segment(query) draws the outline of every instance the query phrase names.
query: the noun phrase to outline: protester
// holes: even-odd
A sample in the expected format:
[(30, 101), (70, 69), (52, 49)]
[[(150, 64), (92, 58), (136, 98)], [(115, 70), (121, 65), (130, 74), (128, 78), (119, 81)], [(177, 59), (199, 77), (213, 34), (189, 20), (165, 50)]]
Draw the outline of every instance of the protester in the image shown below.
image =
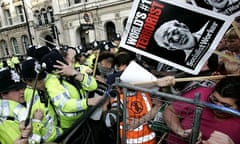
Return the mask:
[(96, 79), (101, 82), (106, 83), (107, 77), (112, 74), (114, 73), (115, 56), (114, 54), (108, 51), (104, 51), (106, 52), (102, 52), (99, 56), (97, 64), (96, 75)]
[(106, 83), (109, 85), (112, 85), (115, 81), (117, 77), (121, 77), (120, 76), (127, 67), (130, 62), (135, 59), (135, 56), (131, 53), (126, 51), (122, 51), (122, 52), (117, 53), (115, 57), (115, 72), (108, 76), (107, 79)]
[(240, 38), (238, 34), (237, 35), (237, 31), (240, 31), (240, 26), (238, 23), (237, 28), (236, 30), (234, 27), (232, 27), (225, 33), (224, 38), (225, 40), (226, 38), (226, 50), (227, 50), (237, 53), (237, 55), (240, 55)]
[[(154, 96), (149, 94), (149, 93), (138, 91), (133, 90), (129, 90), (126, 95), (127, 101), (127, 105), (123, 107), (127, 108), (126, 133), (126, 143), (129, 144), (155, 144), (156, 142), (156, 135), (154, 131), (150, 129), (148, 122), (153, 119), (160, 108), (162, 104), (161, 100), (159, 99), (154, 98)], [(157, 81), (157, 85), (161, 87), (165, 87), (174, 84), (172, 79), (174, 79), (175, 78), (171, 76), (167, 76), (165, 77), (159, 78)], [(124, 99), (125, 98), (123, 93), (121, 92), (120, 96), (121, 100), (121, 104), (123, 105)], [(123, 138), (123, 120), (120, 125), (121, 135)]]
[[(41, 142), (51, 142), (53, 141), (59, 136), (63, 133), (63, 131), (59, 126), (59, 122), (57, 118), (57, 114), (55, 113), (55, 109), (51, 103), (51, 102), (47, 94), (47, 93), (42, 90), (39, 90), (39, 85), (43, 84), (41, 83), (36, 84), (37, 88), (34, 88), (36, 78), (38, 83), (39, 82), (41, 81), (45, 78), (47, 74), (45, 71), (41, 70), (41, 66), (34, 60), (36, 59), (28, 58), (28, 59), (22, 62), (22, 79), (26, 82), (27, 86), (25, 89), (24, 93), (24, 97), (26, 101), (27, 105), (32, 107), (32, 111), (34, 111), (37, 109), (42, 111), (43, 115), (43, 117), (41, 123), (39, 123), (38, 130), (40, 132), (41, 138)], [(32, 99), (34, 99), (33, 103), (31, 103)], [(35, 91), (34, 95), (33, 96), (33, 91)], [(37, 73), (39, 73), (38, 75), (37, 77)], [(35, 69), (34, 71), (32, 70)]]
[[(201, 97), (200, 98), (202, 102), (207, 102), (237, 110), (240, 108), (239, 103), (240, 100), (238, 96), (240, 91), (238, 90), (240, 85), (240, 77), (228, 77), (224, 78), (214, 86), (214, 85), (203, 87), (202, 86), (191, 89), (183, 94), (183, 97), (193, 99), (196, 93), (199, 93)], [(178, 102), (176, 101), (167, 107), (163, 114), (165, 121), (169, 127), (173, 131), (168, 135), (167, 140), (168, 144), (174, 143), (175, 144), (176, 142), (180, 144), (187, 143), (191, 134), (193, 118), (195, 106), (190, 104), (187, 104), (183, 102)], [(240, 143), (240, 140), (238, 135), (240, 128), (240, 124), (239, 126), (240, 119), (232, 115), (226, 113), (211, 109), (205, 108), (202, 113), (200, 121), (200, 125), (201, 139), (206, 140), (210, 138), (211, 134), (215, 131), (220, 131), (224, 133), (230, 137), (235, 143)], [(231, 127), (228, 126), (231, 125)]]

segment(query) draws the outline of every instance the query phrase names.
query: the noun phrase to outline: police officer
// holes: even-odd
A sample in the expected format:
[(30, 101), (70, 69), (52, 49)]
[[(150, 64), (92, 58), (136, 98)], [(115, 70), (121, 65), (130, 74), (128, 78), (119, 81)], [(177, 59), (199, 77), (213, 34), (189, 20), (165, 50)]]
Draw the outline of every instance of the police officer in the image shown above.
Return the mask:
[[(62, 130), (58, 125), (57, 114), (56, 116), (55, 110), (48, 97), (47, 93), (41, 90), (36, 90), (33, 96), (33, 87), (30, 86), (35, 84), (34, 83), (37, 75), (37, 73), (39, 73), (37, 79), (40, 83), (37, 84), (37, 88), (38, 87), (46, 76), (47, 75), (45, 71), (41, 71), (40, 66), (40, 64), (35, 61), (36, 60), (31, 58), (26, 60), (22, 62), (22, 77), (27, 84), (27, 86), (24, 92), (24, 96), (26, 101), (28, 105), (32, 104), (32, 111), (39, 109), (43, 112), (43, 118), (41, 122), (38, 126), (38, 131), (40, 131), (41, 139), (42, 142), (49, 142), (54, 141), (57, 137), (61, 135), (63, 131)], [(33, 103), (31, 104), (31, 99), (34, 99)]]
[(14, 55), (13, 55), (11, 59), (12, 62), (16, 71), (19, 73), (21, 73), (20, 62), (18, 57)]
[[(83, 113), (88, 107), (88, 105), (95, 105), (98, 101), (97, 97), (92, 99), (87, 99), (86, 94), (85, 96), (82, 88), (78, 89), (72, 84), (68, 82), (58, 75), (53, 73), (57, 70), (52, 66), (56, 64), (57, 64), (56, 60), (64, 62), (63, 58), (58, 51), (54, 50), (53, 51), (42, 57), (41, 65), (46, 65), (46, 69), (45, 69), (48, 73), (46, 77), (42, 80), (37, 82), (40, 84), (37, 87), (37, 89), (41, 90), (47, 93), (47, 94), (57, 113), (61, 128), (69, 128), (77, 119), (81, 117)], [(88, 81), (88, 77), (84, 74), (79, 73), (76, 71), (70, 66), (71, 70), (68, 74), (72, 76), (72, 78), (76, 80), (81, 83), (83, 87), (89, 87)], [(34, 71), (34, 69), (29, 69), (29, 71)], [(68, 65), (63, 65), (63, 67), (64, 67)], [(63, 74), (65, 73), (59, 72)], [(61, 69), (61, 66), (60, 68), (57, 69)], [(33, 84), (30, 85), (33, 86)]]
[[(21, 81), (19, 76), (15, 71), (7, 69), (2, 69), (0, 72), (0, 98), (1, 96), (0, 103), (0, 143), (3, 144), (8, 144), (13, 143), (18, 140), (27, 139), (29, 143), (40, 143), (39, 135), (38, 135), (37, 131), (36, 131), (30, 135), (31, 127), (31, 123), (26, 126), (22, 124), (23, 123), (25, 124), (24, 120), (26, 119), (27, 115), (27, 110), (25, 106), (24, 105), (25, 102), (24, 97), (24, 92), (25, 84)], [(41, 112), (37, 111), (34, 115), (34, 119), (37, 121), (41, 121), (42, 117), (41, 116)], [(33, 130), (34, 128), (39, 123), (37, 122), (32, 121), (33, 126)], [(20, 124), (21, 123), (21, 127), (19, 126)]]
[(11, 57), (7, 58), (7, 62), (6, 60), (8, 68), (10, 69), (14, 69), (14, 64), (11, 59)]

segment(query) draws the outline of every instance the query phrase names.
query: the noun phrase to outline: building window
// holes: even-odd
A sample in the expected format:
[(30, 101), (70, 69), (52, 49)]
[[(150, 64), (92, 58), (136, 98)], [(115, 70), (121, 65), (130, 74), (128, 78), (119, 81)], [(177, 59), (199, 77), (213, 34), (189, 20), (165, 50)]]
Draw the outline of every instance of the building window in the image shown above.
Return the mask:
[(12, 48), (14, 52), (14, 54), (20, 54), (20, 52), (18, 44), (16, 38), (11, 38), (11, 42)]
[(46, 9), (42, 8), (41, 11), (42, 16), (43, 24), (49, 24), (48, 15)]
[(0, 43), (0, 50), (3, 57), (10, 55), (9, 54), (8, 47), (7, 49), (7, 44), (5, 40), (1, 40)]
[(40, 10), (36, 10), (34, 13), (34, 15), (36, 19), (35, 19), (37, 24), (40, 25), (42, 25), (42, 21), (40, 12), (38, 11)]
[(7, 10), (4, 10), (5, 17), (8, 25), (12, 25), (13, 23), (11, 15), (9, 9), (5, 9)]
[(77, 4), (83, 2), (88, 2), (88, 0), (74, 0), (74, 4)]
[(80, 3), (81, 3), (81, 0), (74, 0), (74, 2), (75, 4)]
[(115, 26), (113, 22), (108, 22), (107, 21), (106, 26), (107, 40), (112, 40), (112, 39), (115, 35), (116, 33)]
[(25, 21), (23, 11), (23, 9), (21, 5), (16, 7), (16, 11), (18, 18), (20, 22), (24, 22)]
[(47, 12), (48, 20), (49, 22), (54, 23), (54, 19), (53, 10), (51, 6), (50, 5), (47, 9), (48, 14)]
[(30, 44), (29, 41), (28, 37), (25, 35), (23, 35), (21, 39), (23, 48), (24, 48), (25, 54), (26, 52), (26, 51)]

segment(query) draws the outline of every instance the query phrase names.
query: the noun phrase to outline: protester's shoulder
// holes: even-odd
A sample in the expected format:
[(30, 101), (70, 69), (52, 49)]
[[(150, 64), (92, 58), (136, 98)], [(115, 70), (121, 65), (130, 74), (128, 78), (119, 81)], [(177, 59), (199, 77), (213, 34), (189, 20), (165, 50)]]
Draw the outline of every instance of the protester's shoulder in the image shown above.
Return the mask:
[(210, 95), (214, 90), (216, 85), (216, 82), (207, 80), (205, 81), (198, 81), (194, 82), (190, 85), (186, 86), (184, 90), (182, 90), (181, 95), (185, 97), (192, 98), (194, 98), (196, 94), (199, 94), (201, 98), (202, 97), (206, 97)]
[(114, 83), (116, 79), (116, 78), (120, 77), (123, 72), (124, 71), (118, 71), (120, 72), (116, 72), (112, 74), (110, 74), (107, 78), (107, 83), (110, 84)]

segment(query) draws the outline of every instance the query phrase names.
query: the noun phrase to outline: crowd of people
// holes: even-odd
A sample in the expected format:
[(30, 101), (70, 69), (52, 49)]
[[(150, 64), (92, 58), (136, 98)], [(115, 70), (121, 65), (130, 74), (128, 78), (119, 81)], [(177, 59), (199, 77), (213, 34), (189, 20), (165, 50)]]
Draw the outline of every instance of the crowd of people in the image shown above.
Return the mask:
[[(157, 144), (159, 134), (153, 130), (149, 124), (154, 118), (165, 103), (166, 99), (160, 98), (148, 93), (137, 90), (130, 90), (126, 93), (127, 103), (124, 103), (124, 94), (122, 88), (113, 85), (118, 79), (131, 61), (135, 61), (143, 67), (157, 76), (158, 78), (155, 84), (159, 87), (159, 91), (178, 95), (187, 98), (194, 99), (195, 93), (201, 93), (201, 101), (210, 103), (222, 106), (236, 110), (240, 110), (239, 96), (240, 76), (231, 76), (217, 80), (203, 80), (177, 83), (174, 77), (189, 77), (192, 75), (176, 70), (172, 72), (160, 70), (156, 71), (158, 63), (153, 62), (145, 57), (137, 55), (134, 53), (119, 47), (121, 38), (118, 33), (112, 41), (94, 41), (86, 48), (85, 46), (79, 47), (62, 46), (51, 49), (46, 46), (33, 46), (29, 47), (26, 57), (20, 61), (19, 66), (3, 66), (0, 71), (0, 144), (13, 144), (40, 143), (55, 142), (63, 133), (67, 131), (93, 107), (101, 104), (95, 112), (89, 116), (84, 124), (86, 124), (92, 127), (93, 143), (99, 143), (113, 144), (119, 142), (131, 144)], [(240, 118), (220, 111), (204, 108), (202, 116), (200, 120), (200, 131), (197, 143), (210, 144), (240, 144), (240, 139), (238, 135), (240, 131)], [(170, 130), (164, 142), (168, 144), (188, 143), (192, 133), (192, 125), (195, 105), (169, 100), (163, 113), (163, 119)], [(202, 68), (200, 75), (235, 74), (240, 74), (240, 67), (239, 63), (213, 54)], [(240, 40), (236, 33), (232, 32), (234, 28), (230, 28), (219, 45), (217, 49), (232, 58), (239, 59)], [(84, 136), (82, 141), (91, 141)], [(122, 114), (125, 108), (127, 111), (126, 115)], [(118, 133), (121, 139), (118, 142)], [(127, 119), (125, 124), (123, 118)], [(126, 130), (122, 128), (126, 125)], [(81, 134), (76, 133), (76, 137)]]

